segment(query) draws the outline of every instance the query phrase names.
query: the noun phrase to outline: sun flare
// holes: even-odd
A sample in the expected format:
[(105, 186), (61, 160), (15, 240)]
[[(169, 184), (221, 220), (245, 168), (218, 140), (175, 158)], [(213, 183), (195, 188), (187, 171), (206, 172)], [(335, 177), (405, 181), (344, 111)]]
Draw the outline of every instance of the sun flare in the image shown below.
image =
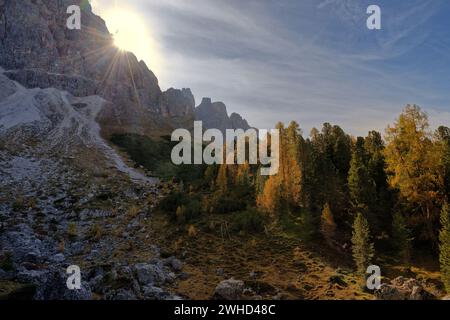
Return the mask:
[(139, 60), (144, 60), (149, 67), (154, 71), (160, 66), (160, 61), (158, 58), (158, 51), (154, 40), (149, 32), (149, 28), (141, 17), (132, 11), (120, 8), (115, 8), (103, 13), (105, 21), (110, 32), (114, 38), (114, 45), (121, 50), (134, 53)]

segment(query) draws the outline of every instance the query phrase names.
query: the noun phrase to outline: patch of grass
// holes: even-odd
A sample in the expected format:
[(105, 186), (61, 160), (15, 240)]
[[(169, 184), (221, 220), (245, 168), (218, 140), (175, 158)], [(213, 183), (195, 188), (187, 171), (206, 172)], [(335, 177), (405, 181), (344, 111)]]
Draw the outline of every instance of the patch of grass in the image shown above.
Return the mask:
[(75, 222), (71, 222), (68, 224), (67, 233), (68, 237), (71, 238), (76, 238), (78, 235), (77, 226)]
[(4, 256), (0, 256), (0, 269), (2, 269), (6, 271), (13, 271), (14, 269), (12, 257), (12, 254), (9, 252), (7, 252), (2, 255)]
[(127, 215), (130, 220), (134, 218), (138, 215), (140, 211), (140, 207), (135, 205), (134, 205), (130, 207), (127, 212)]
[(92, 225), (88, 232), (88, 238), (92, 240), (96, 240), (97, 241), (101, 239), (104, 233), (104, 231), (102, 227), (99, 223), (94, 223), (96, 224)]
[(13, 202), (12, 207), (14, 211), (22, 211), (24, 210), (26, 206), (25, 204), (25, 200), (23, 196), (18, 196)]

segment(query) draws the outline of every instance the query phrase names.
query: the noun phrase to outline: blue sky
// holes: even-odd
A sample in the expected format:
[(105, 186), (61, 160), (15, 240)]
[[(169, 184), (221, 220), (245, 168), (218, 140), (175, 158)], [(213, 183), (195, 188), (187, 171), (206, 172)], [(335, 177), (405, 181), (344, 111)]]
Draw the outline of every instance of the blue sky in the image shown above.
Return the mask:
[[(230, 112), (238, 112), (254, 126), (261, 128), (272, 128), (277, 121), (297, 120), (307, 135), (312, 127), (320, 128), (323, 122), (338, 124), (353, 135), (364, 135), (371, 129), (382, 130), (393, 121), (407, 103), (419, 104), (429, 114), (432, 125), (444, 124), (450, 126), (450, 1), (444, 0), (258, 0), (130, 0), (116, 2), (117, 7), (125, 7), (141, 15), (154, 44), (145, 60), (155, 72), (163, 89), (171, 87), (191, 87), (198, 104), (204, 96), (224, 102)], [(382, 30), (374, 31), (366, 29), (366, 8), (372, 4), (380, 5), (382, 12)], [(93, 0), (94, 12), (100, 14), (114, 7), (114, 0)]]

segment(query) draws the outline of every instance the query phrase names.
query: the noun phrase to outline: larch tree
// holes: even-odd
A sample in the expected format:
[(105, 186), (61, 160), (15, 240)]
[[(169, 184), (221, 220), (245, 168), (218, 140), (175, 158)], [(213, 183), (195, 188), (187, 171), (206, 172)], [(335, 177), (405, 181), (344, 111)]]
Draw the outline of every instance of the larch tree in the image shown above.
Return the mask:
[(259, 208), (263, 211), (268, 212), (270, 215), (275, 216), (280, 207), (280, 187), (279, 178), (276, 176), (271, 176), (266, 180), (263, 191), (257, 198), (257, 204)]
[(443, 186), (440, 174), (440, 154), (435, 148), (429, 128), (428, 116), (417, 106), (408, 105), (393, 126), (387, 128), (386, 133), (387, 144), (385, 151), (387, 170), (390, 174), (389, 181), (391, 187), (399, 190), (399, 194), (411, 213), (410, 221), (414, 222), (416, 227), (420, 229), (420, 239), (431, 241), (433, 245), (437, 245), (437, 233), (436, 226), (442, 204), (442, 194)]

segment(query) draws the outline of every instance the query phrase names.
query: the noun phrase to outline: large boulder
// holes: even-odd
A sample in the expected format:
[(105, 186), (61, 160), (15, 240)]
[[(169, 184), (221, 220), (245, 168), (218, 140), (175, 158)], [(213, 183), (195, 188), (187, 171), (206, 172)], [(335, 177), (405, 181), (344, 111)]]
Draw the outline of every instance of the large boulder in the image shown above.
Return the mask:
[(219, 283), (216, 288), (214, 293), (214, 297), (217, 299), (228, 300), (239, 300), (242, 296), (244, 289), (244, 282), (240, 280), (236, 280), (232, 278), (232, 279), (225, 280)]
[(82, 281), (81, 285), (81, 289), (77, 289), (71, 290), (67, 288), (67, 282), (66, 275), (63, 271), (58, 269), (59, 270), (49, 270), (46, 279), (43, 283), (37, 285), (37, 289), (34, 298), (36, 300), (92, 300), (92, 293), (90, 288), (88, 284)]
[(159, 285), (163, 284), (166, 280), (166, 276), (164, 271), (161, 265), (155, 264), (139, 263), (134, 266), (135, 273), (139, 283), (142, 285)]
[(382, 284), (380, 288), (375, 291), (375, 295), (378, 300), (431, 300), (436, 298), (435, 296), (426, 290), (423, 284), (419, 281), (415, 279), (411, 279), (402, 277), (398, 277), (393, 280), (388, 284)]

